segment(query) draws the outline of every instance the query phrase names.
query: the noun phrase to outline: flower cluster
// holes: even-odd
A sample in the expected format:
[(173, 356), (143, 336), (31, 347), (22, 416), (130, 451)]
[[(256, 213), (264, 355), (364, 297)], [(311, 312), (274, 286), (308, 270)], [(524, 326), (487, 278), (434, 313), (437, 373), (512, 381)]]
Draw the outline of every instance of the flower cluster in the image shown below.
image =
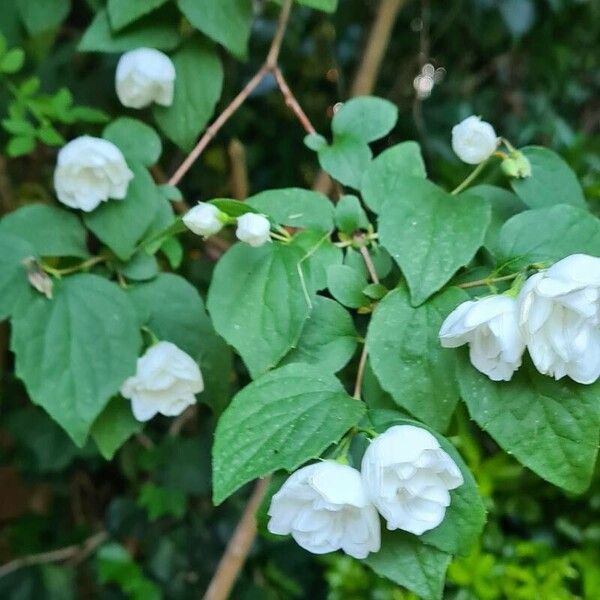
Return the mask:
[[(206, 237), (213, 235), (221, 230), (223, 226), (232, 220), (212, 204), (200, 202), (183, 216), (183, 222), (193, 233)], [(260, 247), (270, 240), (270, 232), (271, 226), (269, 220), (264, 215), (248, 212), (233, 220), (237, 223), (236, 235), (238, 239), (254, 247)]]
[(534, 364), (540, 373), (552, 376), (557, 380), (567, 376), (580, 384), (591, 384), (600, 377), (600, 258), (577, 253), (562, 259), (549, 268), (533, 275), (526, 281), (516, 298), (506, 294), (465, 302), (455, 309), (444, 321), (439, 334), (443, 347), (455, 347), (469, 343), (471, 363), (494, 381), (509, 381), (521, 364), (523, 352), (527, 348)]
[(383, 516), (389, 530), (399, 529), (418, 535), (436, 527), (443, 521), (447, 508), (451, 502), (449, 491), (463, 484), (463, 477), (457, 465), (441, 447), (435, 437), (425, 429), (411, 425), (400, 425), (392, 427), (374, 439), (364, 454), (360, 472), (352, 467), (329, 460), (307, 466), (293, 473), (273, 497), (268, 513), (270, 517), (268, 528), (271, 533), (282, 535), (290, 534), (300, 546), (315, 554), (331, 552), (339, 549), (356, 558), (364, 558), (370, 553), (380, 550), (380, 524), (377, 511)]

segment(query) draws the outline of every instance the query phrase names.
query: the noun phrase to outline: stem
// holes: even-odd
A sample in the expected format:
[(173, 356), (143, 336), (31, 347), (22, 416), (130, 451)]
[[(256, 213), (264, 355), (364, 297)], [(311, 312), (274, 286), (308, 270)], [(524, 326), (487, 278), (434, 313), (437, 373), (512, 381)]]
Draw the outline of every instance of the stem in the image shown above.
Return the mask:
[(366, 267), (373, 282), (373, 283), (378, 284), (380, 283), (375, 267), (368, 250), (366, 246), (360, 246), (359, 250), (362, 256), (365, 263)]
[(286, 105), (291, 109), (298, 119), (308, 135), (317, 132), (308, 118), (297, 100), (291, 91), (281, 71), (278, 67), (274, 67), (272, 71), (273, 75), (284, 98)]
[(226, 600), (242, 568), (248, 553), (256, 536), (256, 525), (255, 514), (266, 492), (270, 477), (257, 481), (256, 485), (233, 535), (230, 540), (213, 577), (204, 595), (202, 600)]
[(467, 176), (465, 180), (454, 189), (451, 193), (452, 195), (456, 195), (462, 191), (471, 184), (473, 180), (479, 175), (486, 165), (489, 159), (487, 159), (481, 163)]
[(77, 265), (70, 267), (62, 269), (56, 269), (52, 267), (42, 264), (42, 269), (46, 272), (57, 277), (69, 274), (88, 269), (95, 265), (107, 260), (107, 256), (95, 256)]
[(504, 281), (508, 281), (514, 279), (519, 276), (519, 273), (516, 273), (504, 276), (495, 278), (486, 278), (460, 284), (457, 287), (464, 289), (472, 288), (476, 287), (487, 286), (491, 284)]
[(353, 396), (356, 400), (361, 400), (361, 392), (362, 384), (364, 376), (368, 354), (366, 342), (363, 346), (359, 361)]

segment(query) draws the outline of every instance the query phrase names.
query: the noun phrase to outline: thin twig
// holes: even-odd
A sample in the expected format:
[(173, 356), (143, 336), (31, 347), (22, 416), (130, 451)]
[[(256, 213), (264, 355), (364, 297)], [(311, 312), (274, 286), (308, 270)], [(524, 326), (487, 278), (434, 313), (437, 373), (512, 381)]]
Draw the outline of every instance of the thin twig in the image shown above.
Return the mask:
[(249, 185), (245, 149), (242, 143), (236, 139), (232, 139), (228, 146), (228, 153), (230, 161), (231, 170), (230, 179), (230, 190), (232, 197), (238, 200), (243, 200), (248, 197), (249, 189)]
[(317, 132), (314, 127), (306, 115), (296, 98), (291, 91), (288, 84), (281, 71), (278, 67), (274, 67), (272, 72), (274, 77), (283, 96), (287, 106), (292, 110), (307, 133), (310, 134)]
[(356, 400), (361, 400), (361, 392), (362, 386), (368, 353), (366, 342), (363, 346), (359, 361), (353, 396)]
[(51, 551), (37, 554), (29, 555), (16, 559), (5, 564), (0, 567), (0, 578), (4, 577), (13, 572), (22, 568), (35, 565), (61, 562), (69, 560), (77, 564), (86, 559), (99, 546), (107, 540), (109, 534), (105, 531), (101, 531), (86, 539), (82, 544), (74, 545)]
[(233, 535), (229, 541), (225, 552), (220, 561), (216, 571), (204, 595), (202, 600), (224, 600), (228, 597), (235, 582), (242, 568), (248, 553), (256, 536), (256, 523), (255, 514), (266, 492), (270, 477), (257, 481), (256, 485)]
[(512, 274), (495, 278), (486, 278), (460, 284), (457, 287), (464, 289), (486, 286), (499, 282), (508, 281), (514, 279), (518, 277), (519, 273), (514, 273)]
[(359, 249), (365, 263), (365, 265), (374, 284), (379, 284), (380, 282), (375, 267), (368, 250), (366, 246), (361, 245)]

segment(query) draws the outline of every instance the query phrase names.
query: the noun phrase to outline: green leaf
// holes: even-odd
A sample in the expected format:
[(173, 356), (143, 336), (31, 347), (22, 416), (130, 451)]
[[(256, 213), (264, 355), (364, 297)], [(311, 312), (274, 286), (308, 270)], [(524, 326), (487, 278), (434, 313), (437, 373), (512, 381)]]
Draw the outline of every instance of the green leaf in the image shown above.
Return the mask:
[(327, 141), (325, 137), (317, 133), (310, 133), (305, 136), (303, 141), (306, 147), (316, 152), (323, 147), (327, 145)]
[(35, 137), (23, 136), (18, 136), (10, 139), (6, 147), (6, 152), (9, 157), (17, 157), (30, 153), (35, 148), (36, 142)]
[(370, 301), (363, 293), (363, 289), (367, 286), (367, 282), (362, 273), (346, 265), (332, 265), (327, 270), (327, 285), (334, 298), (344, 305), (353, 308), (358, 308), (369, 305)]
[(78, 216), (65, 210), (52, 206), (41, 204), (30, 204), (22, 207), (4, 217), (0, 222), (0, 231), (12, 234), (28, 241), (35, 250), (36, 255), (49, 257), (56, 256), (68, 256), (84, 258), (89, 256), (86, 241), (87, 234)]
[(222, 198), (224, 199), (215, 199), (210, 201), (210, 204), (213, 204), (221, 211), (232, 217), (238, 217), (249, 212), (256, 213), (260, 212), (246, 202), (230, 199)]
[(118, 32), (111, 31), (107, 10), (103, 9), (98, 11), (90, 26), (86, 29), (78, 47), (79, 52), (106, 52), (119, 53), (142, 47), (151, 47), (162, 50), (171, 50), (177, 46), (180, 40), (177, 20), (159, 17), (153, 14), (141, 19), (130, 26)]
[(485, 236), (484, 246), (495, 256), (498, 256), (500, 252), (500, 231), (505, 222), (514, 215), (524, 211), (526, 207), (517, 195), (508, 190), (491, 185), (483, 184), (469, 188), (469, 194), (480, 197), (490, 204), (491, 208), (491, 221)]
[(249, 198), (245, 203), (269, 217), (277, 224), (301, 228), (315, 229), (329, 231), (333, 229), (333, 218), (334, 206), (328, 198), (320, 193), (298, 188), (284, 188), (264, 191)]
[(28, 241), (4, 231), (0, 229), (0, 321), (12, 315), (15, 309), (27, 301), (34, 293), (28, 281), (26, 269), (22, 262), (25, 258), (34, 257), (36, 253), (35, 249)]
[(128, 279), (134, 281), (146, 281), (154, 278), (159, 272), (159, 266), (156, 257), (147, 253), (142, 249), (135, 253), (130, 260), (121, 267), (121, 273)]
[(341, 231), (349, 235), (353, 234), (357, 229), (367, 229), (369, 222), (365, 212), (358, 198), (352, 195), (343, 195), (335, 206), (335, 225)]
[(32, 137), (36, 135), (36, 129), (30, 122), (23, 118), (19, 119), (3, 119), (2, 124), (3, 128), (9, 133), (13, 135), (18, 136)]
[(464, 483), (456, 489), (450, 491), (451, 503), (446, 512), (444, 520), (438, 527), (426, 532), (417, 539), (434, 546), (439, 550), (453, 554), (468, 555), (477, 544), (486, 521), (486, 512), (475, 479), (456, 449), (447, 439), (437, 432), (394, 411), (384, 410), (371, 410), (369, 414), (370, 419), (377, 431), (383, 432), (393, 425), (401, 425), (406, 424), (425, 428), (435, 436), (443, 450), (449, 454), (459, 468), (463, 476)]
[(141, 341), (133, 308), (124, 292), (115, 284), (92, 274), (79, 274), (54, 282), (54, 300), (49, 300), (42, 296), (36, 296), (13, 316), (11, 346), (16, 355), (15, 372), (24, 382), (33, 402), (43, 407), (67, 432), (80, 447), (84, 444), (91, 426), (111, 398), (119, 389), (124, 380), (135, 372), (135, 365)]
[(189, 151), (211, 117), (222, 90), (223, 74), (221, 63), (213, 47), (198, 39), (192, 39), (185, 43), (172, 57), (177, 74), (172, 105), (168, 107), (154, 106), (153, 113), (159, 127), (167, 137), (185, 151)]
[(38, 139), (43, 143), (50, 146), (59, 146), (65, 144), (65, 140), (62, 136), (52, 125), (48, 124), (44, 124), (38, 129), (37, 134)]
[(367, 143), (364, 140), (348, 135), (336, 137), (331, 145), (324, 146), (318, 150), (318, 155), (320, 167), (341, 183), (356, 189), (360, 189), (361, 178), (368, 166), (372, 157), (371, 151)]
[(461, 302), (468, 300), (468, 295), (457, 288), (451, 288), (416, 308), (411, 306), (408, 291), (403, 287), (389, 293), (376, 308), (369, 326), (367, 344), (372, 367), (384, 390), (390, 393), (399, 406), (409, 411), (420, 420), (441, 432), (447, 428), (459, 397), (458, 385), (454, 376), (456, 364), (455, 354), (442, 348), (439, 342), (438, 333), (444, 318)]
[(226, 48), (233, 54), (239, 58), (245, 58), (247, 54), (247, 48), (252, 20), (252, 0), (204, 0), (200, 3), (196, 0), (178, 0), (178, 6), (181, 11), (191, 23), (195, 27), (203, 33)]
[(0, 72), (8, 74), (13, 74), (19, 71), (23, 66), (25, 59), (25, 54), (23, 49), (19, 48), (14, 48), (10, 50), (0, 58)]
[(108, 0), (107, 7), (109, 19), (113, 30), (117, 31), (137, 20), (141, 17), (153, 11), (166, 3), (169, 0)]
[(581, 385), (567, 379), (556, 381), (538, 373), (528, 358), (510, 382), (493, 382), (473, 368), (465, 354), (461, 353), (458, 376), (461, 392), (472, 418), (495, 439), (500, 446), (524, 465), (546, 480), (571, 492), (581, 493), (588, 487), (594, 470), (600, 431), (600, 405), (598, 401), (600, 383)]
[(398, 117), (398, 108), (388, 100), (371, 96), (364, 96), (350, 99), (342, 105), (340, 109), (336, 111), (332, 120), (332, 129), (334, 137), (343, 136), (351, 136), (366, 142), (371, 142), (381, 138), (388, 134), (395, 125)]
[(531, 146), (520, 149), (531, 164), (531, 176), (524, 178), (512, 178), (511, 183), (513, 189), (523, 202), (531, 208), (540, 208), (560, 204), (570, 204), (578, 207), (585, 208), (586, 204), (582, 188), (575, 174), (569, 166), (558, 154), (544, 147)]
[(398, 197), (398, 187), (401, 194), (405, 189), (401, 181), (406, 177), (426, 178), (426, 171), (419, 144), (412, 141), (408, 141), (396, 145), (382, 152), (369, 164), (362, 178), (361, 191), (365, 202), (369, 208), (375, 212), (379, 212), (385, 201), (389, 197)]
[(327, 12), (333, 13), (337, 8), (338, 0), (297, 0), (299, 4)]
[(297, 344), (303, 326), (309, 315), (309, 305), (306, 287), (303, 283), (298, 266), (304, 255), (303, 251), (294, 245), (282, 245), (274, 243), (255, 248), (242, 244), (235, 244), (217, 263), (208, 295), (207, 305), (217, 332), (239, 352), (254, 379), (277, 364), (289, 350)]
[(36, 35), (42, 32), (57, 28), (67, 16), (70, 10), (71, 6), (70, 0), (17, 0), (17, 6), (20, 17), (30, 35)]
[(428, 180), (406, 177), (396, 187), (397, 194), (389, 197), (382, 207), (379, 222), (379, 238), (382, 245), (387, 249), (401, 269), (407, 280), (413, 304), (418, 306), (450, 280), (457, 270), (468, 263), (482, 245), (491, 216), (490, 206), (484, 200), (468, 193), (452, 196)]
[(172, 516), (176, 518), (182, 518), (186, 512), (187, 503), (185, 494), (181, 491), (158, 486), (150, 482), (143, 484), (141, 489), (138, 504), (146, 509), (150, 520), (153, 521), (164, 516)]
[(284, 359), (285, 365), (298, 362), (315, 365), (325, 372), (335, 373), (345, 366), (353, 356), (357, 345), (357, 335), (351, 315), (339, 304), (332, 300), (318, 295), (314, 300), (312, 312), (303, 329), (297, 345)]
[(201, 298), (197, 290), (181, 276), (168, 273), (162, 273), (152, 281), (129, 288), (128, 293), (136, 308), (141, 324), (146, 326), (161, 340), (170, 341), (189, 354), (194, 357), (198, 356), (204, 344), (207, 331), (212, 329)]
[(376, 573), (413, 592), (424, 600), (441, 600), (445, 582), (445, 574), (451, 559), (450, 555), (425, 544), (416, 537), (399, 531), (382, 531), (382, 544), (379, 552), (369, 554), (364, 562)]
[(365, 405), (348, 396), (341, 384), (336, 378), (314, 367), (302, 364), (293, 364), (278, 369), (259, 378), (238, 393), (220, 419), (216, 430), (213, 451), (213, 494), (215, 504), (220, 503), (245, 483), (279, 469), (293, 470), (306, 461), (316, 458), (331, 444), (337, 441), (347, 430), (358, 422), (364, 413)]
[(131, 162), (129, 166), (134, 174), (134, 178), (130, 181), (126, 197), (122, 200), (110, 200), (100, 206), (92, 212), (84, 214), (83, 218), (86, 226), (122, 260), (126, 261), (132, 256), (137, 244), (147, 231), (164, 200), (152, 178), (145, 167)]
[[(536, 262), (555, 261), (575, 253), (584, 253), (600, 256), (600, 220), (586, 210), (567, 205), (557, 205), (552, 207), (525, 211), (516, 215), (507, 221), (501, 229), (499, 239), (500, 256), (505, 260), (510, 259), (521, 258), (520, 263), (525, 265)], [(514, 268), (518, 266), (515, 261)]]
[(103, 131), (103, 137), (117, 146), (128, 161), (137, 162), (149, 167), (156, 163), (160, 157), (162, 150), (162, 146), (160, 138), (153, 128), (136, 119), (125, 117), (121, 117), (109, 124)]
[(342, 264), (343, 258), (343, 254), (342, 250), (333, 244), (328, 234), (324, 234), (320, 231), (308, 230), (304, 230), (297, 233), (290, 244), (303, 250), (302, 262), (302, 267), (307, 266), (312, 290), (316, 292), (327, 288), (327, 269), (332, 265)]
[[(388, 252), (379, 245), (369, 247), (369, 255), (379, 279), (383, 279), (388, 276), (393, 267), (393, 262)], [(344, 264), (363, 274), (365, 280), (369, 278), (369, 274), (364, 261), (363, 257), (359, 251), (350, 247), (345, 250)]]
[(117, 451), (132, 435), (141, 431), (144, 425), (135, 419), (131, 411), (131, 407), (129, 402), (120, 396), (112, 399), (93, 424), (90, 433), (102, 456), (107, 460), (111, 460)]

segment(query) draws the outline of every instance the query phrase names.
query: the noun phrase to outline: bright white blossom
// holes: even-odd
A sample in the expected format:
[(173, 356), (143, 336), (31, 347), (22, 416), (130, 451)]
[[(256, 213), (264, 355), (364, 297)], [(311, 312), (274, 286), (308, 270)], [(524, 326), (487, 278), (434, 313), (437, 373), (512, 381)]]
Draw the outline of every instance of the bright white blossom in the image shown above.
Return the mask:
[(463, 162), (470, 164), (478, 164), (484, 161), (492, 155), (496, 149), (498, 144), (498, 139), (494, 129), (491, 124), (481, 120), (479, 116), (470, 116), (452, 128), (452, 146), (454, 151)]
[(270, 225), (269, 220), (263, 215), (249, 212), (238, 217), (236, 235), (238, 239), (254, 247), (263, 246), (270, 238)]
[(137, 109), (145, 107), (154, 102), (163, 106), (169, 106), (173, 103), (174, 85), (176, 74), (174, 64), (168, 56), (158, 50), (151, 48), (138, 48), (122, 55), (118, 63), (116, 71), (116, 90), (118, 98), (124, 106)]
[(158, 413), (168, 416), (175, 416), (180, 414), (189, 406), (196, 402), (195, 395), (204, 389), (203, 379), (199, 367), (192, 357), (178, 348), (175, 344), (165, 341), (161, 341), (149, 348), (142, 357), (137, 360), (137, 367), (136, 374), (125, 381), (121, 388), (121, 394), (126, 398), (131, 399), (133, 414), (138, 421), (146, 422)]
[(521, 365), (525, 344), (519, 325), (518, 304), (515, 299), (507, 295), (494, 295), (475, 301), (467, 301), (458, 306), (444, 321), (439, 333), (442, 347), (453, 348), (469, 343), (470, 359), (474, 367), (494, 381), (509, 381), (514, 373)]
[(545, 271), (535, 274), (528, 279), (520, 293), (520, 322), (529, 352), (536, 367), (541, 373), (550, 375), (557, 379), (567, 376), (582, 384), (591, 384), (600, 377), (600, 258), (582, 254), (575, 254), (561, 260)]
[(215, 234), (221, 230), (224, 224), (219, 218), (220, 212), (218, 208), (212, 204), (200, 202), (183, 216), (183, 223), (194, 233), (204, 237), (208, 237)]
[(410, 425), (398, 425), (390, 428), (371, 442), (363, 457), (361, 471), (365, 488), (373, 503), (387, 522), (387, 528), (391, 530), (400, 529), (418, 535), (434, 528), (442, 523), (447, 508), (451, 502), (449, 491), (463, 484), (463, 477), (457, 465), (441, 447), (435, 437), (425, 429)]
[(89, 136), (81, 136), (67, 143), (58, 153), (57, 164), (54, 173), (54, 186), (59, 200), (64, 204), (72, 208), (77, 208), (87, 212), (94, 210), (100, 203), (112, 199), (119, 200), (125, 198), (129, 183), (134, 175), (128, 167), (120, 150), (112, 143), (106, 140)]
[(268, 524), (268, 531), (280, 535), (291, 535), (299, 545), (310, 552), (317, 554), (332, 552), (339, 549), (356, 558), (364, 558), (371, 552), (377, 552), (380, 547), (380, 524), (377, 512), (367, 497), (360, 474), (355, 468), (328, 460), (299, 469), (291, 475), (272, 499), (268, 514), (271, 518)]

